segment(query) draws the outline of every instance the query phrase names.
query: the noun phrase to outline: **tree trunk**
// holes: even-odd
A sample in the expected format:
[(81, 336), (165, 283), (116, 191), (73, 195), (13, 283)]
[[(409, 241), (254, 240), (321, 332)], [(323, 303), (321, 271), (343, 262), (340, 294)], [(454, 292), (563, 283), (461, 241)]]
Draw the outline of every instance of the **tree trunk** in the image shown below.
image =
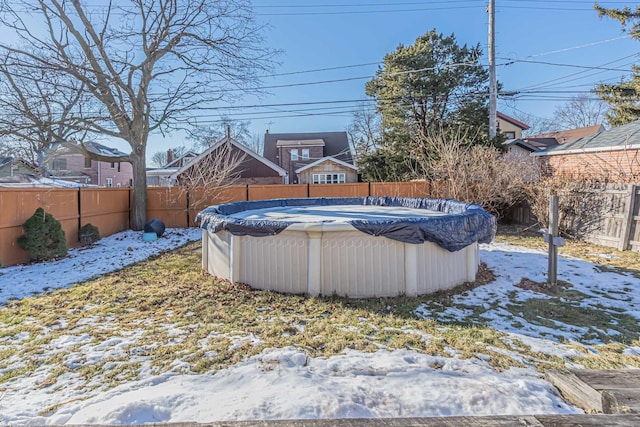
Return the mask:
[(147, 220), (146, 215), (147, 192), (146, 173), (146, 166), (145, 151), (143, 147), (141, 150), (134, 149), (131, 154), (133, 170), (133, 199), (131, 217), (131, 229), (139, 231), (143, 229)]

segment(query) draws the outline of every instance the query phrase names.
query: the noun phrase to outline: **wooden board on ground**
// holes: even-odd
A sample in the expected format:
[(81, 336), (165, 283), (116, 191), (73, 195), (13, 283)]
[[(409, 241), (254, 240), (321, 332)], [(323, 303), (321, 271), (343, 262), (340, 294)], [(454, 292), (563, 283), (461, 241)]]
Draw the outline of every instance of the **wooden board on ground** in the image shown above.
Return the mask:
[(566, 370), (550, 370), (545, 373), (546, 380), (556, 387), (567, 401), (583, 409), (587, 412), (603, 412), (602, 404), (602, 400), (600, 392), (596, 390), (573, 373), (573, 372)]
[(629, 413), (640, 414), (640, 389), (618, 389), (614, 390), (602, 390), (602, 398), (603, 412), (609, 414), (627, 414)]
[(640, 389), (640, 369), (622, 369), (600, 370), (580, 370), (576, 369), (571, 371), (581, 380), (586, 383), (595, 390), (618, 389)]

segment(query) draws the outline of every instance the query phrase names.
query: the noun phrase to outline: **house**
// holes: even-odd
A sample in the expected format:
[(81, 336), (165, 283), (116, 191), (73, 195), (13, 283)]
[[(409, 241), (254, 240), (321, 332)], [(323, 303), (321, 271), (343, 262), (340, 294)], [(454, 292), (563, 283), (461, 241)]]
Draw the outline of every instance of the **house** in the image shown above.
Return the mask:
[(235, 140), (227, 132), (227, 136), (216, 143), (200, 154), (190, 160), (170, 175), (169, 180), (170, 185), (181, 185), (185, 186), (196, 185), (245, 184), (280, 184), (285, 183), (286, 171), (282, 168)]
[(264, 139), (264, 157), (286, 171), (286, 183), (335, 183), (358, 182), (357, 169), (354, 164), (346, 132), (281, 133), (272, 133), (266, 132)]
[(528, 125), (516, 119), (498, 111), (497, 114), (497, 132), (502, 133), (507, 140), (522, 139), (522, 131), (529, 129)]
[(548, 174), (569, 176), (582, 179), (586, 178), (592, 181), (637, 182), (640, 178), (640, 121), (636, 121), (607, 130), (602, 130), (597, 133), (569, 142), (557, 145), (533, 154), (543, 160), (543, 168)]
[(114, 157), (113, 162), (94, 160), (85, 155), (79, 143), (71, 142), (59, 142), (54, 144), (45, 152), (44, 167), (48, 177), (84, 184), (91, 184), (104, 187), (131, 187), (133, 183), (133, 166), (128, 162), (117, 161), (121, 157), (128, 154), (117, 150), (95, 142), (87, 142), (83, 144), (87, 151), (92, 152), (104, 157)]
[(171, 176), (181, 168), (198, 156), (197, 152), (191, 150), (176, 158), (173, 158), (173, 150), (167, 150), (167, 163), (161, 168), (147, 168), (146, 173), (148, 186), (171, 186)]
[(555, 145), (570, 142), (599, 133), (605, 130), (604, 125), (594, 125), (590, 126), (566, 130), (557, 131), (544, 134), (535, 135), (531, 135), (527, 137), (528, 140), (539, 141), (543, 143), (553, 140), (556, 142), (548, 145)]
[(12, 157), (0, 157), (0, 178), (14, 177), (18, 177), (22, 175), (39, 175), (38, 167), (26, 161)]

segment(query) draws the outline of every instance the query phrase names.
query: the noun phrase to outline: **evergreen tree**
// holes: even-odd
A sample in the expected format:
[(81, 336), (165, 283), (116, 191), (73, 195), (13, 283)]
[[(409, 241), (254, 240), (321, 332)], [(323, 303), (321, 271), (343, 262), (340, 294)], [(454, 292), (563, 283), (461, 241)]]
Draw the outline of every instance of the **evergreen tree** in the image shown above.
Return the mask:
[[(611, 125), (616, 126), (638, 120), (640, 120), (640, 67), (635, 65), (632, 68), (632, 74), (630, 80), (622, 79), (618, 84), (600, 84), (593, 91), (609, 105), (610, 110), (606, 117)], [(630, 24), (631, 26), (629, 33), (634, 38), (640, 40), (640, 6), (636, 6), (635, 11), (628, 7), (620, 9), (610, 9), (604, 8), (596, 3), (595, 7), (601, 17), (605, 16), (619, 21), (625, 31)]]
[(32, 260), (37, 261), (42, 261), (49, 260), (54, 258), (66, 256), (67, 250), (65, 234), (60, 223), (50, 213), (46, 213), (42, 208), (38, 208), (35, 212), (23, 225), (25, 234), (17, 239), (17, 242), (20, 247), (28, 252)]
[(401, 45), (393, 52), (384, 56), (384, 66), (379, 68), (374, 78), (366, 84), (366, 93), (375, 99), (378, 111), (382, 114), (382, 146), (376, 151), (363, 157), (359, 164), (364, 177), (372, 179), (375, 175), (379, 180), (391, 180), (415, 178), (412, 158), (428, 156), (430, 153), (416, 153), (418, 145), (413, 143), (443, 129), (454, 128), (474, 137), (465, 142), (489, 144), (493, 142), (488, 138), (488, 72), (479, 62), (482, 52), (480, 46), (458, 45), (454, 35), (444, 36), (434, 29), (417, 38), (412, 46)]

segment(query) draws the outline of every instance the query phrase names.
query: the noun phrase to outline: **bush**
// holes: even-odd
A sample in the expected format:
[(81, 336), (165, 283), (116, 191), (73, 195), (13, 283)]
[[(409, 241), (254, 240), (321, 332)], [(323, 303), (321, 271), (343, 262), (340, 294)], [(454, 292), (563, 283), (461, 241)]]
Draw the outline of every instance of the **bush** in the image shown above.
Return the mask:
[(38, 208), (35, 212), (22, 226), (24, 230), (25, 234), (17, 239), (18, 246), (27, 251), (33, 261), (43, 261), (65, 256), (67, 252), (66, 239), (60, 223), (50, 214), (45, 212), (42, 208)]
[(101, 237), (99, 233), (99, 229), (95, 226), (90, 223), (87, 223), (79, 229), (79, 236), (81, 241), (85, 244), (92, 244), (98, 241)]

